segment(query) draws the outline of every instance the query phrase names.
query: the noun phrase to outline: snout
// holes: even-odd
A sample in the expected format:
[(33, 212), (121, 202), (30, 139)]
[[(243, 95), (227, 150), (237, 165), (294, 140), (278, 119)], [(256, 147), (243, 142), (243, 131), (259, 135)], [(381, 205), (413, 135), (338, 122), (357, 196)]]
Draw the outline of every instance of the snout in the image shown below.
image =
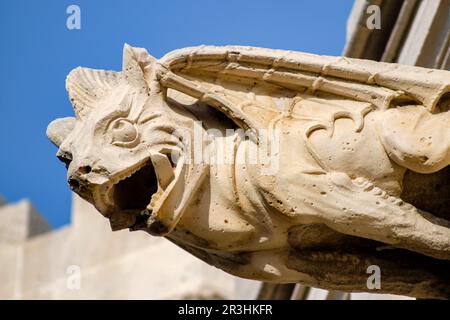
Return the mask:
[(92, 203), (93, 201), (93, 193), (92, 195), (93, 184), (89, 180), (86, 175), (91, 172), (90, 166), (81, 166), (69, 173), (68, 174), (68, 184), (72, 191), (73, 191), (86, 200)]

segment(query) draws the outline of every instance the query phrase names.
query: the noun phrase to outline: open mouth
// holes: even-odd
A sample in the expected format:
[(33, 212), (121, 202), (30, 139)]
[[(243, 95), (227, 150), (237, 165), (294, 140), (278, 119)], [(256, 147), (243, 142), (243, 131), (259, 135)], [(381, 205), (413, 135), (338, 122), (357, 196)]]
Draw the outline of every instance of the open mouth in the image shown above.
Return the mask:
[(135, 225), (142, 215), (142, 211), (145, 210), (150, 203), (153, 195), (158, 192), (158, 182), (156, 173), (152, 163), (149, 159), (148, 161), (132, 174), (118, 181), (111, 187), (109, 193), (108, 191), (109, 198), (114, 204), (114, 209), (112, 213), (109, 217), (113, 231), (131, 227)]
[(158, 186), (156, 173), (150, 160), (144, 166), (127, 178), (121, 181), (114, 186), (113, 197), (114, 202), (119, 210), (124, 211), (135, 211), (140, 212), (146, 208), (150, 201), (152, 195), (157, 192)]

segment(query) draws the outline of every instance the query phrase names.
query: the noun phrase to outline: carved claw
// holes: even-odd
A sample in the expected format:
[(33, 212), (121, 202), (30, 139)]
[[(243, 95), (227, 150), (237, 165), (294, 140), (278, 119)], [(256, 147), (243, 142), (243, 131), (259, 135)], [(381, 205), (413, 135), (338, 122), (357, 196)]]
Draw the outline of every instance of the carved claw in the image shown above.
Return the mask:
[(428, 213), (422, 211), (396, 197), (390, 196), (383, 190), (375, 186), (370, 182), (362, 178), (352, 179), (344, 173), (334, 173), (327, 174), (332, 192), (329, 193), (328, 203), (335, 203), (335, 210), (327, 210), (326, 214), (321, 215), (327, 225), (337, 231), (348, 234), (375, 240), (397, 247), (415, 251), (439, 259), (450, 260), (450, 229), (445, 226), (449, 225), (447, 221), (435, 217)]

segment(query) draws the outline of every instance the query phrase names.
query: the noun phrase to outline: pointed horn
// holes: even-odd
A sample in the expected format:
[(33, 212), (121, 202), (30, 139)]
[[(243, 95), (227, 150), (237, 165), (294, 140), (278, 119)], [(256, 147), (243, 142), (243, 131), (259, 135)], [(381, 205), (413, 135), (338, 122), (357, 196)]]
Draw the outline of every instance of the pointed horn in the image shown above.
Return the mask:
[(71, 132), (75, 125), (75, 121), (76, 121), (74, 117), (68, 117), (64, 118), (59, 118), (52, 121), (48, 126), (46, 132), (47, 136), (52, 142), (55, 146), (59, 147)]
[(123, 60), (122, 67), (123, 73), (128, 81), (134, 85), (141, 86), (148, 85), (150, 80), (151, 70), (153, 66), (156, 59), (149, 54), (146, 49), (143, 48), (133, 47), (127, 44), (124, 44), (123, 53)]

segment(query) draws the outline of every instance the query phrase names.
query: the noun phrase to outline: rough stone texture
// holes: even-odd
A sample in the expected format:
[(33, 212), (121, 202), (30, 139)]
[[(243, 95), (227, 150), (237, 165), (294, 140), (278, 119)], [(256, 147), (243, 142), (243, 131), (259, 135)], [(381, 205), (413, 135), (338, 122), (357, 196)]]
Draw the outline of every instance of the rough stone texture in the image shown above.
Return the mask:
[[(88, 203), (76, 196), (74, 200), (72, 225), (55, 230), (30, 236), (29, 226), (23, 218), (31, 214), (39, 217), (27, 201), (5, 205), (0, 210), (0, 223), (1, 227), (0, 254), (0, 299), (166, 299), (189, 298), (232, 298), (236, 295), (237, 283), (235, 278), (194, 258), (163, 238), (155, 238), (143, 233), (130, 233), (125, 230), (112, 233), (109, 224), (97, 214), (95, 209)], [(75, 266), (80, 271), (79, 288), (73, 286), (74, 273), (70, 271)], [(249, 290), (256, 286), (250, 281), (239, 281), (239, 287), (245, 287)], [(14, 234), (14, 238), (5, 236)], [(11, 214), (16, 218), (13, 222)]]
[[(449, 183), (446, 167), (450, 164), (450, 72), (363, 60), (248, 47), (200, 47), (177, 50), (156, 61), (144, 49), (125, 46), (122, 72), (77, 68), (69, 74), (66, 84), (77, 118), (58, 120), (49, 125), (48, 135), (59, 148), (58, 156), (68, 167), (68, 182), (72, 189), (95, 206), (110, 222), (113, 229), (143, 230), (155, 235), (164, 236), (199, 258), (228, 272), (242, 277), (279, 283), (296, 282), (329, 289), (365, 292), (368, 266), (374, 264), (381, 266), (383, 281), (382, 291), (421, 297), (450, 298), (449, 260), (450, 256), (449, 212), (428, 212), (433, 206), (416, 207), (402, 200), (402, 194), (413, 200), (417, 185), (427, 189), (430, 179), (404, 179), (405, 171), (434, 177), (443, 183)], [(211, 159), (233, 159), (230, 164), (196, 160), (200, 150)], [(434, 199), (448, 197), (445, 187), (434, 188)], [(248, 140), (237, 131), (220, 137), (226, 129), (247, 129)], [(253, 150), (270, 157), (270, 162), (252, 159)], [(202, 138), (195, 140), (199, 130)], [(214, 136), (208, 129), (216, 129)]]

